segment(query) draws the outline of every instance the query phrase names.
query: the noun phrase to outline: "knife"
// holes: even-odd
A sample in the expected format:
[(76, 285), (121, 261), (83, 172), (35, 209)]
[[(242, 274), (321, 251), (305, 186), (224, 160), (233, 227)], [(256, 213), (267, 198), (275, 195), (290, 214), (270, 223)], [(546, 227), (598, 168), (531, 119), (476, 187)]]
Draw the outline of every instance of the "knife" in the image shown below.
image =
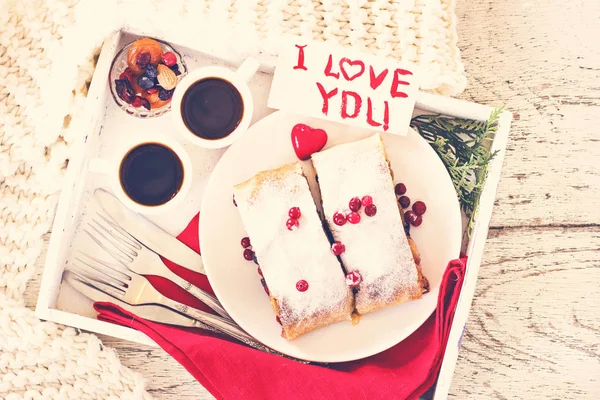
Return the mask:
[(196, 321), (193, 319), (173, 311), (167, 308), (157, 305), (140, 305), (134, 306), (115, 298), (88, 284), (74, 273), (70, 271), (64, 271), (64, 277), (65, 281), (80, 293), (95, 302), (110, 302), (139, 317), (151, 321), (172, 325), (187, 327), (197, 327)]
[(158, 254), (179, 265), (192, 271), (206, 274), (204, 268), (201, 256), (174, 237), (141, 215), (129, 209), (125, 206), (113, 195), (103, 189), (95, 189), (93, 197), (100, 206), (113, 220), (117, 224), (138, 240), (143, 244)]

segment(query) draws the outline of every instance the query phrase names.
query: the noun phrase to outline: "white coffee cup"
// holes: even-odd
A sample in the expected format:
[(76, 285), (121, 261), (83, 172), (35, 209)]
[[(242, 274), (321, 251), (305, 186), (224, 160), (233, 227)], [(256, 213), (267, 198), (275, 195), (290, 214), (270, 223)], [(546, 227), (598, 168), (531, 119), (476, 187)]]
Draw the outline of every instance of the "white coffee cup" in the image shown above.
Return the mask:
[[(111, 153), (111, 157), (107, 159), (95, 158), (90, 160), (88, 164), (88, 171), (105, 175), (109, 178), (110, 187), (112, 192), (125, 206), (134, 211), (143, 214), (155, 214), (173, 210), (183, 200), (190, 189), (192, 181), (192, 163), (190, 157), (181, 145), (175, 140), (168, 138), (152, 139), (148, 139), (128, 140), (119, 145), (117, 150)], [(131, 151), (147, 144), (155, 144), (169, 149), (174, 153), (181, 163), (182, 170), (183, 174), (182, 181), (173, 197), (163, 203), (156, 205), (147, 205), (140, 202), (136, 201), (127, 193), (121, 180), (121, 169), (126, 158)]]
[[(175, 124), (184, 137), (193, 143), (204, 148), (217, 149), (229, 146), (249, 127), (253, 114), (253, 102), (252, 95), (247, 83), (257, 71), (260, 65), (256, 59), (252, 58), (247, 58), (238, 69), (234, 71), (224, 67), (216, 66), (201, 67), (188, 73), (179, 83), (176, 88), (172, 98), (172, 109), (171, 113)], [(243, 111), (242, 116), (236, 128), (229, 134), (221, 138), (212, 140), (201, 137), (195, 134), (188, 127), (184, 121), (182, 113), (182, 101), (188, 89), (198, 82), (213, 78), (220, 79), (229, 83), (239, 92), (243, 106)]]

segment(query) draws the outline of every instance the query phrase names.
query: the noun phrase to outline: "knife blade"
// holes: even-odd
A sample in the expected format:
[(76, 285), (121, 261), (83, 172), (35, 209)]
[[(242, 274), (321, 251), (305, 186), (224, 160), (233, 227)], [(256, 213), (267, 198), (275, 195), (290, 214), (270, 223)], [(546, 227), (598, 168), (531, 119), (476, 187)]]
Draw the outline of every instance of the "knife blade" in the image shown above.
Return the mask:
[(103, 189), (95, 189), (93, 197), (99, 205), (115, 222), (143, 244), (158, 254), (179, 265), (192, 271), (206, 274), (204, 268), (201, 256), (197, 253), (143, 216), (129, 209), (124, 205), (113, 195)]
[(161, 306), (157, 305), (131, 305), (111, 296), (89, 284), (80, 278), (74, 273), (70, 271), (65, 271), (64, 276), (64, 280), (76, 290), (86, 297), (95, 302), (109, 302), (119, 306), (125, 310), (134, 314), (141, 318), (151, 321), (172, 325), (187, 327), (195, 327), (193, 319)]

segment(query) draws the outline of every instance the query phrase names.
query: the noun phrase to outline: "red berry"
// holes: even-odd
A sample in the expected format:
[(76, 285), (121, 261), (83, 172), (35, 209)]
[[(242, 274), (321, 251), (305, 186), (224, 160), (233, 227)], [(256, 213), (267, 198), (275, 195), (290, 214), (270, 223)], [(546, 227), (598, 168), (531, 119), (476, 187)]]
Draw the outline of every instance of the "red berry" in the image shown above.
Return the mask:
[(309, 285), (308, 284), (306, 280), (299, 280), (296, 284), (296, 289), (301, 292), (305, 292), (308, 288)]
[(365, 207), (365, 214), (370, 217), (373, 217), (377, 212), (377, 207), (373, 204), (371, 204)]
[(234, 206), (237, 207), (237, 204), (235, 200), (235, 196), (233, 196), (232, 199)]
[(133, 107), (138, 108), (142, 106), (143, 104), (142, 98), (140, 96), (136, 96), (132, 103), (131, 103)]
[(245, 259), (249, 261), (252, 261), (253, 259), (253, 251), (250, 249), (245, 249), (243, 253), (244, 260)]
[(339, 212), (335, 212), (333, 216), (333, 220), (335, 224), (339, 226), (343, 226), (347, 221), (347, 219), (345, 215), (343, 213)]
[(286, 226), (288, 230), (292, 231), (298, 228), (299, 227), (299, 223), (297, 219), (291, 218), (289, 218), (286, 222)]
[(395, 193), (398, 195), (403, 195), (405, 194), (407, 190), (406, 186), (402, 183), (397, 183), (399, 184), (395, 185)]
[(241, 243), (242, 247), (247, 248), (251, 245), (250, 239), (249, 237), (245, 237), (241, 239)]
[(351, 224), (357, 224), (360, 222), (361, 218), (359, 214), (355, 212), (352, 212), (348, 214), (347, 219)]
[(153, 94), (157, 93), (159, 89), (157, 87), (153, 87), (145, 91), (149, 94)]
[(411, 202), (409, 197), (407, 196), (401, 196), (398, 201), (402, 208), (407, 208), (409, 207)]
[(133, 78), (133, 71), (128, 67), (120, 74), (119, 79), (122, 80), (126, 78), (130, 81), (128, 82), (132, 82)]
[(359, 285), (361, 283), (362, 279), (361, 275), (356, 271), (354, 271), (347, 274), (345, 279), (346, 283), (349, 287), (355, 287)]
[(411, 225), (415, 226), (415, 227), (419, 226), (422, 222), (422, 217), (418, 215), (411, 210), (407, 211), (404, 215), (405, 217), (405, 221)]
[(164, 65), (165, 64), (167, 66), (171, 66), (177, 63), (177, 59), (174, 53), (172, 52), (166, 52), (162, 55), (161, 59)]
[(337, 241), (332, 244), (331, 249), (332, 253), (337, 256), (341, 255), (345, 250), (345, 245), (342, 243)]
[(301, 212), (299, 207), (293, 207), (289, 209), (288, 215), (293, 219), (299, 219), (301, 216)]
[(412, 209), (416, 214), (420, 216), (424, 214), (426, 212), (427, 208), (424, 202), (422, 201), (417, 201), (413, 204)]
[(361, 200), (362, 205), (366, 207), (373, 204), (373, 200), (371, 196), (365, 195), (367, 196), (363, 196)]
[(259, 274), (262, 278), (263, 274), (262, 271), (259, 265), (257, 268), (258, 275)]
[(358, 197), (354, 197), (350, 200), (349, 205), (349, 207), (351, 211), (358, 212), (361, 207), (361, 201)]

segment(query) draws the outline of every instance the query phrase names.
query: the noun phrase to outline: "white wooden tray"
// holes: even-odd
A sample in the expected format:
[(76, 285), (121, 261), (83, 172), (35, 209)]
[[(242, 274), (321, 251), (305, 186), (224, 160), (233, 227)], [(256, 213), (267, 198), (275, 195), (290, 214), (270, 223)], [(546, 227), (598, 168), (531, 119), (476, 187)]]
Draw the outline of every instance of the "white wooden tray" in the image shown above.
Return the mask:
[[(107, 156), (113, 146), (132, 132), (145, 132), (148, 136), (168, 134), (178, 139), (190, 154), (194, 164), (194, 186), (183, 203), (177, 215), (154, 215), (149, 218), (174, 236), (179, 234), (198, 211), (208, 177), (224, 151), (202, 149), (185, 142), (172, 127), (170, 112), (160, 117), (143, 120), (126, 114), (114, 102), (109, 91), (108, 80), (110, 65), (117, 52), (127, 43), (142, 35), (152, 36), (151, 32), (132, 33), (122, 30), (111, 35), (104, 43), (89, 91), (83, 115), (72, 122), (86, 139), (79, 143), (69, 164), (64, 187), (59, 200), (43, 274), (36, 314), (39, 318), (143, 344), (157, 346), (147, 337), (138, 331), (96, 320), (91, 302), (61, 282), (63, 271), (73, 248), (78, 246), (83, 237), (79, 234), (79, 226), (85, 215), (87, 200), (94, 189), (100, 187), (110, 189), (106, 177), (87, 171), (86, 166), (90, 158)], [(469, 258), (466, 275), (436, 388), (435, 399), (446, 398), (455, 366), (463, 330), (471, 305), (500, 175), (512, 115), (505, 110), (500, 117), (498, 131), (492, 145), (492, 151), (500, 151), (492, 162), (484, 189), (481, 196), (479, 213), (469, 242), (464, 244)], [(415, 113), (432, 112), (455, 117), (486, 120), (494, 108), (486, 106), (419, 92)], [(266, 106), (272, 78), (273, 60), (264, 59), (260, 70), (249, 83), (255, 103), (253, 123), (274, 111)], [(199, 49), (187, 49), (184, 43), (173, 43), (167, 38), (160, 38), (170, 43), (182, 54), (189, 70), (205, 65), (223, 65), (233, 68), (244, 58), (239, 54), (208, 54)]]

